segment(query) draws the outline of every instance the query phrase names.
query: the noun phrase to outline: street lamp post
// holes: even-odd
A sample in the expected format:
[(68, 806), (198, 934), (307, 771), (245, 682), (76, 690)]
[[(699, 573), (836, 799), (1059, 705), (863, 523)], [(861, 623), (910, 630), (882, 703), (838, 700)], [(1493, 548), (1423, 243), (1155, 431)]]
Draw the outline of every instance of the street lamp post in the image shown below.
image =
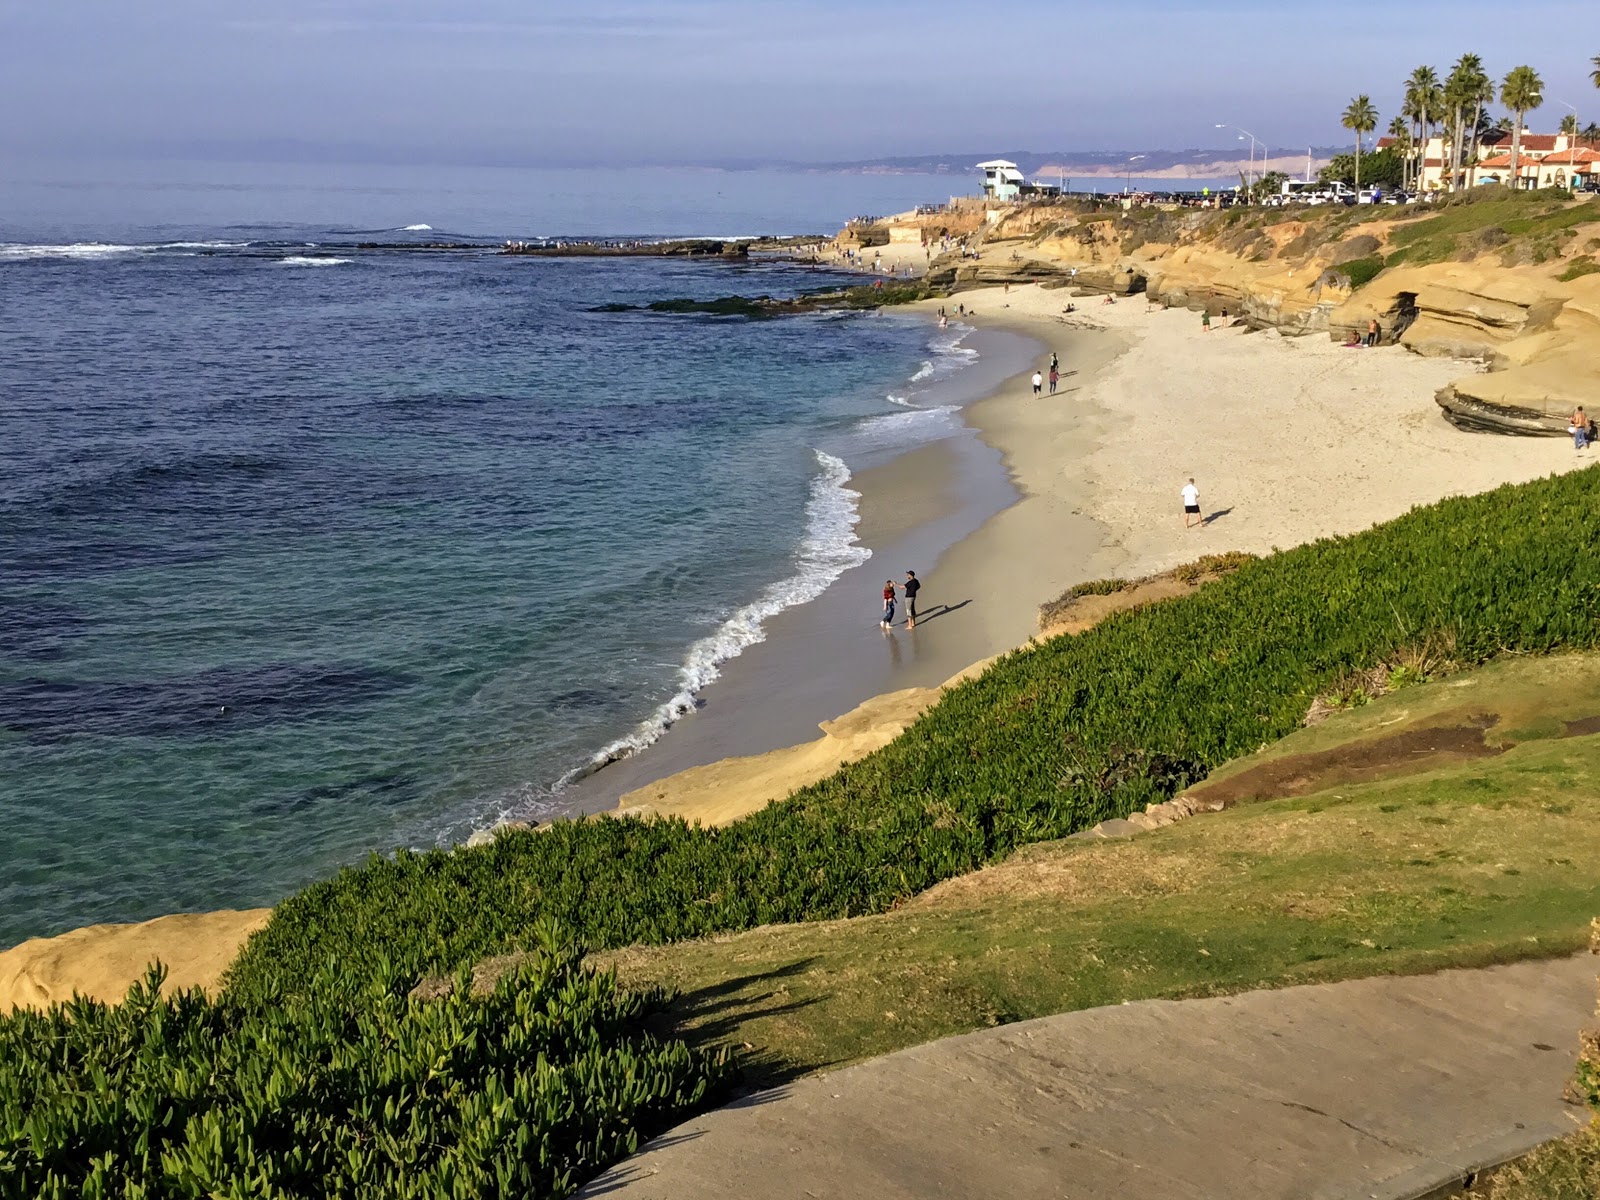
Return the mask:
[(1131, 172), (1132, 164), (1146, 157), (1144, 154), (1136, 155), (1130, 157), (1125, 164), (1125, 185), (1124, 194), (1127, 195), (1131, 188)]
[(1254, 182), (1255, 170), (1255, 153), (1257, 142), (1256, 136), (1241, 127), (1224, 123), (1217, 123), (1214, 127), (1219, 129), (1230, 128), (1236, 130), (1239, 134), (1249, 138), (1251, 144), (1250, 153), (1250, 167), (1247, 177), (1246, 200), (1250, 202)]

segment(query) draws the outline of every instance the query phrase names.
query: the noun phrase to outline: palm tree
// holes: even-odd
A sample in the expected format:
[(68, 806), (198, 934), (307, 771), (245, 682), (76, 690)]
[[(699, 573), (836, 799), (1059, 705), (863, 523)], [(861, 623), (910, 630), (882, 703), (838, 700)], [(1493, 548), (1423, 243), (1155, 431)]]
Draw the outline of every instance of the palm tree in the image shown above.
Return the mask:
[[(1464, 156), (1463, 151), (1469, 132), (1473, 133), (1473, 149), (1470, 161), (1475, 161), (1477, 156), (1476, 128), (1483, 103), (1493, 99), (1493, 85), (1484, 72), (1481, 60), (1476, 54), (1463, 54), (1454, 65), (1444, 87), (1444, 94), (1451, 118), (1450, 190), (1455, 191), (1459, 185)], [(1470, 128), (1468, 124), (1469, 111), (1472, 115)]]
[(1384, 132), (1393, 141), (1395, 151), (1401, 156), (1402, 168), (1402, 188), (1404, 188), (1409, 168), (1409, 158), (1412, 140), (1410, 127), (1404, 115), (1395, 115)]
[(1414, 174), (1414, 184), (1420, 188), (1425, 161), (1432, 115), (1438, 111), (1438, 106), (1434, 102), (1440, 91), (1435, 70), (1429, 66), (1423, 65), (1414, 69), (1406, 84), (1405, 100), (1408, 113), (1418, 124), (1417, 152), (1418, 158)]
[(1596, 55), (1590, 60), (1593, 67), (1591, 74), (1591, 80), (1597, 88), (1600, 88), (1600, 55)]
[(1578, 128), (1577, 121), (1577, 117), (1575, 113), (1569, 113), (1563, 117), (1558, 127), (1558, 133), (1570, 135), (1576, 134)]
[(1600, 125), (1592, 121), (1581, 131), (1580, 136), (1582, 140), (1588, 142), (1591, 148), (1594, 148), (1597, 142), (1600, 142)]
[(1378, 114), (1367, 94), (1357, 95), (1342, 115), (1341, 122), (1345, 128), (1352, 130), (1356, 133), (1354, 182), (1358, 193), (1360, 189), (1360, 161), (1363, 135), (1375, 129), (1378, 121)]
[(1543, 81), (1531, 66), (1521, 65), (1509, 71), (1502, 82), (1500, 100), (1513, 113), (1511, 169), (1513, 190), (1521, 188), (1520, 163), (1520, 143), (1525, 114), (1542, 106)]
[(1474, 109), (1471, 131), (1471, 147), (1468, 174), (1468, 187), (1475, 185), (1477, 165), (1480, 158), (1481, 138), (1487, 127), (1485, 106), (1494, 102), (1496, 90), (1494, 82), (1484, 71), (1477, 55), (1466, 55), (1463, 60), (1470, 59), (1475, 69), (1473, 80), (1472, 97)]
[(1470, 81), (1463, 56), (1452, 69), (1444, 84), (1443, 94), (1447, 116), (1446, 135), (1449, 140), (1449, 153), (1441, 156), (1446, 161), (1442, 164), (1447, 168), (1448, 190), (1452, 192), (1456, 190), (1460, 158), (1460, 149), (1464, 131), (1465, 114), (1469, 103)]

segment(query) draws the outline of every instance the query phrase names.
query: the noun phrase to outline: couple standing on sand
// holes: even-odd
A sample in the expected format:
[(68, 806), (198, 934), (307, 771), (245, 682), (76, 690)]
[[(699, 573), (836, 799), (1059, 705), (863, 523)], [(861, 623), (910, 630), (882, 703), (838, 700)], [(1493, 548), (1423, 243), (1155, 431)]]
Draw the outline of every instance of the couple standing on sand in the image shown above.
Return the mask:
[[(1059, 358), (1053, 351), (1050, 358), (1048, 379), (1049, 385), (1049, 393), (1052, 395), (1056, 394), (1059, 381)], [(1044, 382), (1044, 377), (1042, 373), (1036, 370), (1031, 378), (1033, 395), (1040, 395)]]
[(891, 627), (895, 614), (897, 585), (904, 592), (907, 610), (907, 628), (914, 628), (916, 621), (916, 599), (921, 583), (916, 577), (914, 571), (906, 570), (906, 582), (899, 586), (892, 580), (886, 580), (882, 594), (883, 604), (880, 622), (880, 627), (886, 631)]

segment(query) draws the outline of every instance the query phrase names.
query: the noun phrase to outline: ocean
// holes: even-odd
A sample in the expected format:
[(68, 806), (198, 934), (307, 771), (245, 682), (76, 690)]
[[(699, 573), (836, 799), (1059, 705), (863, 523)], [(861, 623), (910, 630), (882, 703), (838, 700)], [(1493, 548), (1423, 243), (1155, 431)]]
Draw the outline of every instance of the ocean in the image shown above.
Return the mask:
[[(842, 278), (785, 264), (506, 258), (491, 248), (508, 237), (725, 235), (830, 231), (852, 215), (945, 198), (948, 180), (669, 172), (616, 173), (603, 192), (575, 198), (566, 172), (414, 172), (193, 167), (38, 171), (0, 186), (0, 822), (0, 946), (92, 922), (139, 920), (171, 911), (262, 905), (371, 852), (453, 843), (498, 819), (557, 815), (572, 780), (661, 736), (777, 612), (809, 601), (867, 553), (856, 542), (852, 472), (960, 427), (955, 410), (926, 400), (929, 388), (973, 361), (963, 331), (902, 314), (826, 314), (767, 321), (591, 310), (664, 298), (793, 293)], [(361, 251), (358, 241), (481, 240), (478, 252)]]

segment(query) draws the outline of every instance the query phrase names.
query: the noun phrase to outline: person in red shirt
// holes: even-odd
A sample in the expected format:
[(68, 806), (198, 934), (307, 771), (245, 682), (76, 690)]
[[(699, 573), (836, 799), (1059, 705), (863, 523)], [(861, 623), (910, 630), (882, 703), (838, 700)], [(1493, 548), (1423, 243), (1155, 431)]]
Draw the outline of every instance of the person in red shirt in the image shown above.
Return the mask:
[(892, 580), (886, 580), (882, 594), (883, 607), (880, 623), (881, 628), (888, 631), (895, 615), (896, 597), (895, 584)]

